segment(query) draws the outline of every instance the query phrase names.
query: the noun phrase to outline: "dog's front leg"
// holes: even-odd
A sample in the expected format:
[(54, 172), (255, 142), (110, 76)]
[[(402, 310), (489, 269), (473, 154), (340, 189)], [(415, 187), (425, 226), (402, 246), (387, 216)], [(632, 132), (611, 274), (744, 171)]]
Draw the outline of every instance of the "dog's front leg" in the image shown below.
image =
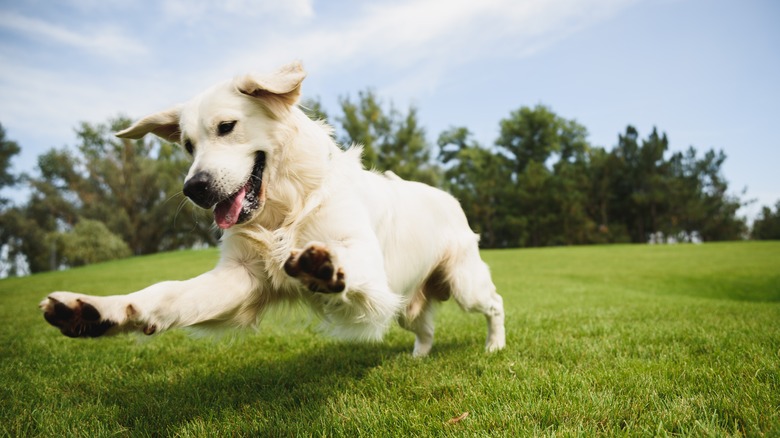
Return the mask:
[(177, 327), (182, 327), (205, 323), (234, 323), (238, 325), (252, 324), (258, 310), (251, 295), (255, 292), (255, 282), (247, 269), (238, 264), (230, 265), (222, 264), (213, 270), (191, 279), (183, 281), (169, 281), (158, 283), (140, 291), (126, 295), (104, 296), (93, 296), (67, 292), (53, 292), (40, 303), (45, 319), (68, 337), (94, 337), (129, 331), (139, 331), (150, 334)]
[(381, 252), (377, 244), (372, 244), (371, 238), (326, 243), (310, 242), (302, 249), (292, 251), (284, 266), (285, 272), (299, 281), (314, 293), (308, 297), (326, 317), (323, 322), (325, 329), (337, 336), (354, 339), (376, 340), (381, 338), (402, 305), (402, 297), (391, 290), (388, 283)]
[(330, 293), (338, 293), (344, 291), (346, 285), (344, 271), (335, 259), (335, 254), (323, 244), (318, 242), (312, 242), (301, 250), (293, 250), (289, 257), (284, 265), (285, 272), (290, 276), (299, 280), (313, 292)]

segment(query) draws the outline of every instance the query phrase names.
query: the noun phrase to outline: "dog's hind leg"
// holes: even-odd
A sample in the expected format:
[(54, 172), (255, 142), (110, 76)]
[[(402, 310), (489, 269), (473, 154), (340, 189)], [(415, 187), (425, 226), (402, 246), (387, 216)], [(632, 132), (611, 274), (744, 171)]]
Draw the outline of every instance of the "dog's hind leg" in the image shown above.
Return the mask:
[(477, 244), (461, 249), (442, 263), (443, 274), (449, 287), (449, 291), (452, 297), (464, 311), (482, 313), (486, 317), (488, 329), (487, 339), (485, 347), (488, 352), (498, 351), (505, 347), (505, 332), (504, 321), (505, 317), (502, 297), (498, 294), (492, 281), (488, 266), (480, 259)]
[(398, 323), (405, 329), (410, 331), (415, 334), (415, 341), (414, 345), (413, 356), (418, 357), (423, 357), (428, 355), (433, 345), (434, 337), (434, 306), (422, 296), (418, 295), (412, 301), (407, 308), (406, 314), (399, 316)]

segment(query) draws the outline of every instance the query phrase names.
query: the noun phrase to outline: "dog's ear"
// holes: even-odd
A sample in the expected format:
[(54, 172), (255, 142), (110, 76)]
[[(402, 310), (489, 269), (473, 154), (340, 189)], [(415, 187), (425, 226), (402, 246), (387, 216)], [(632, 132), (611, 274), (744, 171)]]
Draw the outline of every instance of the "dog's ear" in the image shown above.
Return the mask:
[(282, 67), (275, 73), (267, 76), (253, 75), (252, 74), (237, 78), (235, 84), (238, 91), (243, 94), (257, 98), (271, 98), (275, 100), (279, 100), (289, 106), (295, 105), (300, 95), (300, 86), (306, 75), (302, 65), (298, 60)]
[(181, 104), (170, 109), (146, 116), (128, 128), (114, 134), (119, 138), (139, 139), (149, 133), (151, 133), (171, 142), (179, 142), (181, 134), (179, 123), (180, 124)]

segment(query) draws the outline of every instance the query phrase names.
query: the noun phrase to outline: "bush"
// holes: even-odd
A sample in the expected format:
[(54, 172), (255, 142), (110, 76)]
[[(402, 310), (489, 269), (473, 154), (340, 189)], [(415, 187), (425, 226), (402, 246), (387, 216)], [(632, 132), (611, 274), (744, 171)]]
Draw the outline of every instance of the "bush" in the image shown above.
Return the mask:
[(82, 219), (75, 225), (71, 231), (58, 236), (59, 243), (63, 260), (68, 266), (78, 266), (127, 257), (133, 254), (127, 244), (118, 236), (112, 233), (102, 222), (86, 219)]
[(775, 204), (775, 209), (774, 213), (769, 207), (764, 206), (761, 212), (753, 225), (752, 233), (752, 238), (758, 240), (780, 240), (780, 200)]

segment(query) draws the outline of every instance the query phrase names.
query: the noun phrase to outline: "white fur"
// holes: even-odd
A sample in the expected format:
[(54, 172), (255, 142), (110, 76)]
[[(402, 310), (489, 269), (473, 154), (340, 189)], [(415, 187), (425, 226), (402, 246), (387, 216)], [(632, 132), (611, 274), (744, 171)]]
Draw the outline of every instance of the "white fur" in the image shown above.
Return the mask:
[[(52, 312), (57, 301), (73, 309), (87, 302), (100, 312), (101, 319), (116, 323), (106, 334), (135, 330), (157, 332), (178, 327), (219, 324), (245, 326), (254, 324), (265, 309), (279, 302), (303, 302), (320, 314), (326, 332), (350, 339), (379, 340), (394, 319), (416, 334), (414, 355), (428, 354), (433, 343), (433, 300), (451, 297), (465, 310), (485, 314), (488, 324), (487, 351), (502, 349), (505, 345), (503, 304), (478, 253), (477, 236), (471, 231), (457, 200), (444, 192), (420, 183), (404, 181), (391, 173), (383, 175), (361, 168), (359, 146), (343, 151), (334, 143), (330, 127), (310, 120), (295, 104), (304, 72), (296, 62), (269, 76), (248, 76), (217, 85), (183, 105), (147, 117), (117, 135), (138, 138), (150, 132), (175, 141), (190, 140), (196, 148), (189, 176), (204, 170), (214, 173), (226, 191), (239, 189), (252, 171), (254, 154), (265, 151), (267, 163), (264, 178), (265, 202), (250, 220), (225, 230), (221, 244), (221, 259), (213, 270), (186, 281), (162, 282), (128, 295), (101, 297), (62, 292), (51, 293), (40, 305), (45, 312)], [(339, 293), (313, 293), (296, 278), (288, 276), (283, 267), (289, 257), (310, 245), (323, 245), (344, 274), (345, 290)], [(234, 131), (226, 136), (216, 136), (216, 126), (224, 120), (237, 120)]]

